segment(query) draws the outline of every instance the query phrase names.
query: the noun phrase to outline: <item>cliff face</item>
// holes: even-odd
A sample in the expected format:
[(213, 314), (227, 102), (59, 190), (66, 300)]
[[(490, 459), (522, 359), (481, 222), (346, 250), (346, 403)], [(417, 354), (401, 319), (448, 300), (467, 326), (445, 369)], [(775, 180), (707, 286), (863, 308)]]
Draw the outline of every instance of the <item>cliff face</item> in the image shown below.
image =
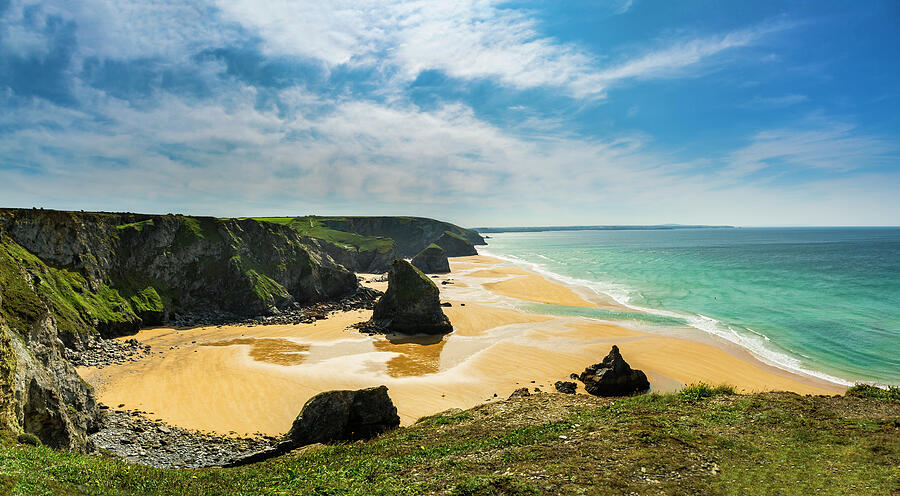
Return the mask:
[(426, 218), (412, 217), (338, 217), (330, 218), (318, 218), (322, 225), (335, 230), (354, 233), (364, 236), (391, 238), (394, 242), (399, 255), (403, 257), (412, 257), (436, 240), (446, 231), (455, 234), (472, 245), (486, 245), (484, 239), (476, 232), (449, 223)]
[(307, 238), (309, 243), (317, 246), (335, 261), (351, 271), (361, 273), (379, 273), (387, 271), (392, 261), (400, 256), (393, 245), (386, 249), (367, 249), (355, 246), (330, 242), (315, 238)]
[(80, 350), (88, 334), (96, 332), (108, 337), (136, 330), (143, 326), (161, 323), (175, 313), (216, 311), (246, 315), (270, 313), (299, 304), (311, 303), (352, 294), (358, 287), (355, 275), (333, 261), (323, 248), (288, 227), (251, 220), (226, 220), (169, 215), (161, 216), (22, 210), (0, 210), (0, 391), (4, 392), (0, 407), (0, 426), (36, 434), (44, 443), (61, 448), (88, 449), (86, 433), (96, 424), (96, 408), (90, 387), (80, 379), (65, 357), (65, 347)]
[[(71, 347), (78, 341), (70, 335), (95, 329), (108, 336), (133, 331), (144, 325), (159, 323), (173, 313), (197, 311), (220, 311), (247, 315), (273, 312), (296, 304), (306, 304), (351, 294), (358, 287), (354, 275), (332, 260), (323, 248), (285, 226), (251, 220), (220, 219), (174, 215), (157, 216), (22, 210), (0, 211), (0, 256), (14, 280), (14, 266), (27, 273), (33, 287), (11, 291), (1, 309), (12, 325), (18, 320), (17, 313), (27, 313), (35, 298), (46, 303)], [(21, 286), (20, 282), (10, 281), (10, 286)]]

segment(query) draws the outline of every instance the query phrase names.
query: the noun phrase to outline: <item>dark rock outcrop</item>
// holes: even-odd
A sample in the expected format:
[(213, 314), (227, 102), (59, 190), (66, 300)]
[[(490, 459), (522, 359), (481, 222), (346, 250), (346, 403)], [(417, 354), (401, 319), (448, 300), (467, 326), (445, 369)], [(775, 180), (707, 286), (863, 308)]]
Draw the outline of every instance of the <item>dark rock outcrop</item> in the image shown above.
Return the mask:
[[(0, 334), (4, 334), (9, 340), (10, 347), (0, 359), (14, 372), (12, 376), (0, 377), (0, 389), (4, 391), (3, 406), (7, 416), (1, 427), (17, 432), (22, 431), (36, 435), (44, 444), (56, 448), (84, 451), (93, 451), (93, 446), (87, 435), (98, 427), (98, 413), (92, 387), (81, 380), (74, 368), (64, 357), (65, 349), (49, 316), (45, 311), (44, 318), (22, 335), (11, 330), (0, 322)], [(7, 396), (9, 389), (13, 393)]]
[(306, 402), (283, 441), (276, 446), (239, 459), (225, 465), (231, 467), (255, 463), (284, 454), (294, 449), (310, 444), (369, 439), (399, 426), (400, 420), (395, 406), (387, 393), (387, 386), (382, 386), (358, 390), (337, 390), (320, 393)]
[(576, 394), (577, 385), (575, 382), (567, 381), (557, 381), (554, 386), (557, 391), (566, 394)]
[(397, 259), (393, 263), (388, 275), (388, 288), (384, 295), (377, 301), (373, 310), (372, 322), (387, 331), (409, 334), (440, 334), (452, 331), (452, 325), (441, 309), (439, 290), (432, 280), (405, 260)]
[(386, 385), (378, 387), (358, 390), (340, 390), (321, 393), (308, 400), (286, 436), (297, 447), (309, 444), (368, 439), (399, 426), (400, 421), (397, 410), (390, 399)]
[(589, 366), (579, 377), (588, 393), (597, 396), (625, 396), (645, 392), (651, 387), (643, 371), (632, 369), (622, 357), (617, 346), (614, 345), (608, 355), (600, 363)]
[(442, 274), (450, 272), (449, 262), (442, 248), (436, 244), (432, 243), (416, 255), (411, 261), (412, 265), (421, 271), (426, 274)]
[(443, 249), (447, 257), (456, 257), (477, 255), (477, 252), (472, 243), (463, 237), (455, 233), (448, 231), (444, 231), (438, 239), (434, 243)]

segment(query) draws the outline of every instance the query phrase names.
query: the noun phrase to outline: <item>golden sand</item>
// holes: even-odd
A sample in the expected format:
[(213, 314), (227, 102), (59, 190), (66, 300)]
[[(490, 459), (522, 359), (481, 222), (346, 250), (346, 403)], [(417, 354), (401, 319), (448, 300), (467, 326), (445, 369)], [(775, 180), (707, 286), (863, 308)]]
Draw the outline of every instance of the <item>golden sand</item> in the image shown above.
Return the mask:
[(552, 391), (554, 382), (601, 360), (613, 343), (618, 345), (629, 364), (646, 372), (655, 390), (668, 391), (693, 382), (728, 383), (744, 390), (788, 390), (800, 393), (839, 393), (842, 387), (768, 367), (741, 350), (640, 332), (587, 318), (538, 315), (485, 301), (510, 299), (573, 306), (596, 306), (569, 288), (494, 258), (477, 256), (451, 259), (452, 273), (435, 282), (451, 279), (457, 284), (441, 285), (442, 298), (453, 305), (444, 309), (456, 330), (447, 336), (388, 337), (363, 335), (347, 326), (369, 319), (371, 312), (363, 310), (337, 313), (313, 324), (204, 327), (185, 330), (161, 328), (143, 330), (135, 337), (153, 348), (150, 358), (104, 368), (79, 368), (81, 375), (96, 388), (98, 399), (109, 406), (143, 410), (174, 425), (218, 432), (281, 434), (286, 431), (306, 400), (321, 391), (387, 385), (404, 424), (450, 408), (467, 408), (483, 402), (504, 398), (521, 385)]

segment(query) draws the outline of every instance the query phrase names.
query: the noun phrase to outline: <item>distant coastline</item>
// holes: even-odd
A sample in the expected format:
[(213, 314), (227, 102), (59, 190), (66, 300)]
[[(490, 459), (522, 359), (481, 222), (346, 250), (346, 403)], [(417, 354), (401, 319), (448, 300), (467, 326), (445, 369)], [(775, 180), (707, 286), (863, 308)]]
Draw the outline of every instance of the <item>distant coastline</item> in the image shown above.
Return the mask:
[(471, 228), (471, 230), (481, 233), (522, 232), (567, 231), (574, 231), (633, 230), (664, 230), (708, 228), (717, 229), (735, 229), (735, 226), (725, 225), (692, 225), (670, 224), (663, 224), (661, 225), (607, 225), (567, 226), (537, 226), (529, 227), (525, 226), (515, 227), (479, 227)]

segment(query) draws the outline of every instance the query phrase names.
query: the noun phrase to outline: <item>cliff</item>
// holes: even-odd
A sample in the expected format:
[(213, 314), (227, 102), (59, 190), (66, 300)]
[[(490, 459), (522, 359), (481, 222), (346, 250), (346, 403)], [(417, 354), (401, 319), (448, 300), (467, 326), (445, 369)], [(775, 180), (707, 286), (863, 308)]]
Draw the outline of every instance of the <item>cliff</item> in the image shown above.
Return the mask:
[(311, 217), (315, 221), (329, 229), (356, 234), (361, 236), (389, 238), (393, 240), (399, 256), (408, 258), (412, 257), (437, 240), (446, 231), (457, 235), (472, 245), (486, 245), (484, 240), (477, 232), (448, 223), (427, 218), (411, 217)]
[(371, 273), (388, 271), (394, 259), (412, 257), (433, 243), (450, 237), (455, 256), (472, 255), (477, 253), (473, 245), (486, 245), (484, 240), (477, 232), (448, 223), (427, 218), (409, 217), (336, 217), (303, 216), (299, 217), (260, 217), (255, 220), (291, 227), (303, 236), (321, 241), (322, 247), (335, 261), (356, 272)]
[(180, 313), (217, 312), (239, 315), (256, 315), (353, 294), (358, 287), (355, 275), (334, 261), (321, 244), (288, 227), (259, 221), (171, 215), (112, 214), (0, 209), (0, 389), (5, 393), (0, 408), (0, 420), (7, 428), (34, 433), (44, 442), (57, 447), (88, 450), (85, 433), (95, 424), (96, 411), (90, 386), (82, 382), (65, 358), (66, 348), (81, 350), (88, 335), (97, 332), (106, 337), (128, 333)]

